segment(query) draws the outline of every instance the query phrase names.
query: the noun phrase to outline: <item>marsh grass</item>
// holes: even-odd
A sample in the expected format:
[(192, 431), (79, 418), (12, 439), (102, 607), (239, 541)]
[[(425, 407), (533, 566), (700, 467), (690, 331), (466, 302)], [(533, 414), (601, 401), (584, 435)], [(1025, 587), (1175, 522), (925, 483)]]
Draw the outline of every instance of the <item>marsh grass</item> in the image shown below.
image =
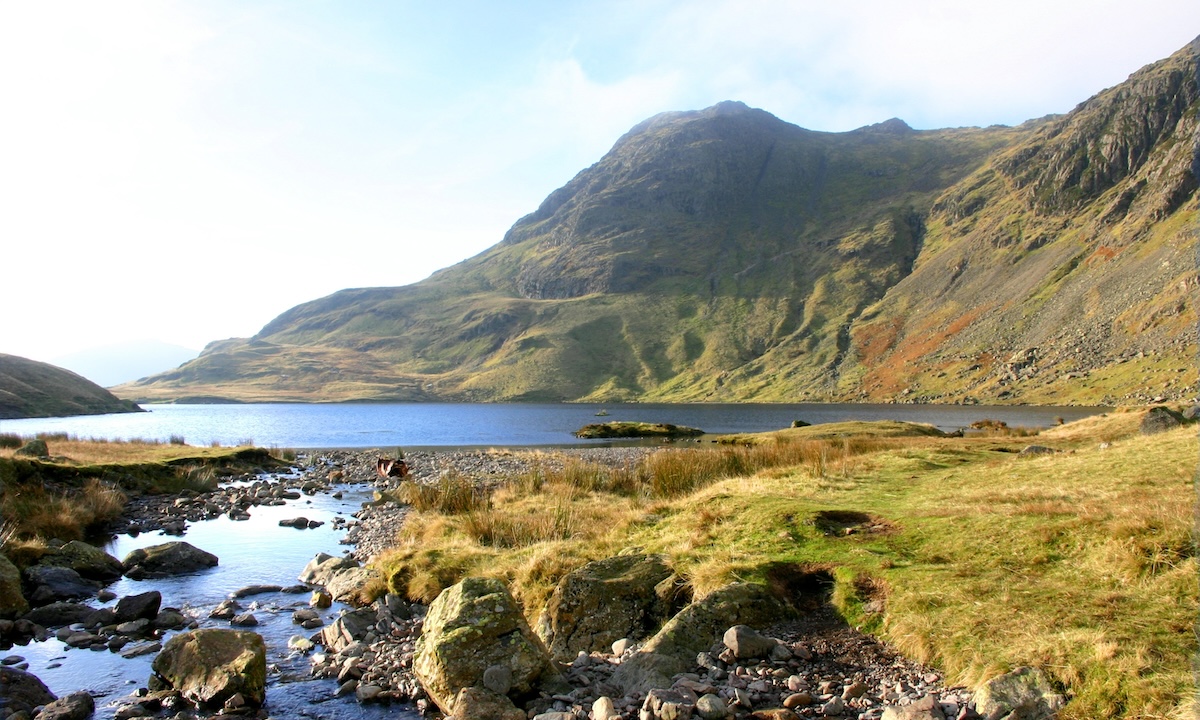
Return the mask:
[(412, 506), (418, 512), (433, 512), (448, 515), (458, 515), (486, 510), (491, 506), (490, 493), (484, 488), (479, 487), (469, 478), (455, 472), (443, 473), (432, 485), (409, 481), (402, 482), (395, 492), (397, 499)]
[(6, 487), (0, 498), (0, 510), (5, 520), (4, 532), (7, 537), (5, 545), (21, 540), (58, 538), (65, 540), (82, 540), (88, 531), (116, 518), (122, 511), (127, 498), (121, 490), (99, 480), (90, 478), (80, 490), (50, 490), (40, 484), (33, 483)]

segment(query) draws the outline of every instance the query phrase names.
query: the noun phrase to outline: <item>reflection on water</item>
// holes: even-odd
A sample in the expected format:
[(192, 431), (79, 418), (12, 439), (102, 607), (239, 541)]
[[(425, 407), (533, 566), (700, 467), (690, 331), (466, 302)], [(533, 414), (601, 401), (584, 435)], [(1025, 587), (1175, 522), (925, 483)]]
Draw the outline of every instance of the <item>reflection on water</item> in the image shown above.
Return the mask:
[[(157, 590), (163, 594), (163, 607), (176, 607), (199, 620), (202, 627), (229, 627), (228, 622), (207, 619), (212, 609), (237, 589), (254, 584), (294, 585), (305, 564), (320, 552), (338, 554), (347, 548), (338, 545), (343, 533), (332, 528), (333, 517), (350, 515), (371, 499), (371, 486), (340, 486), (344, 496), (339, 500), (324, 493), (279, 505), (250, 508), (251, 519), (237, 522), (222, 518), (190, 524), (184, 540), (219, 557), (219, 565), (202, 571), (168, 578), (139, 581), (122, 578), (108, 587), (119, 596)], [(269, 593), (245, 598), (238, 602), (253, 612), (260, 625), (250, 628), (264, 637), (267, 645), (268, 678), (267, 707), (273, 717), (354, 718), (419, 718), (419, 714), (410, 707), (359, 706), (352, 698), (334, 698), (336, 680), (309, 678), (309, 657), (287, 650), (287, 640), (294, 634), (313, 635), (291, 622), (293, 610), (308, 607), (308, 594)], [(28, 659), (31, 670), (58, 696), (85, 689), (96, 697), (96, 718), (112, 718), (122, 699), (146, 684), (151, 672), (152, 655), (127, 660), (112, 652), (70, 648), (56, 639), (10, 650)], [(105, 549), (120, 559), (134, 549), (179, 539), (151, 532), (137, 537), (119, 536)], [(321, 527), (303, 530), (278, 526), (278, 521), (300, 515), (325, 522)], [(319, 611), (328, 624), (344, 606), (337, 604), (333, 608)]]
[(63, 432), (79, 436), (115, 439), (143, 438), (164, 441), (176, 435), (195, 445), (234, 445), (249, 440), (261, 446), (299, 448), (520, 446), (600, 443), (575, 439), (571, 432), (596, 421), (597, 412), (607, 411), (606, 421), (662, 422), (699, 428), (711, 433), (758, 432), (786, 428), (796, 419), (815, 424), (847, 420), (900, 420), (929, 423), (949, 432), (985, 418), (1004, 420), (1009, 426), (1048, 427), (1060, 417), (1068, 421), (1103, 412), (1105, 408), (1065, 407), (845, 404), (497, 404), (383, 403), (361, 404), (147, 405), (148, 413), (0, 421), (0, 431), (28, 435), (43, 432)]

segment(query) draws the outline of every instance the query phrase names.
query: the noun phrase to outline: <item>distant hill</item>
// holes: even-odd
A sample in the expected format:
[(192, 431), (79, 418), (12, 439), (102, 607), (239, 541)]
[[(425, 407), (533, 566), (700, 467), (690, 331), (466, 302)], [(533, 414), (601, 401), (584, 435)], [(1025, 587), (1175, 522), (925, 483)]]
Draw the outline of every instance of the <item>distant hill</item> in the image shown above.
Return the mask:
[(895, 119), (846, 133), (812, 132), (730, 101), (701, 111), (664, 113), (635, 126), (605, 155), (515, 224), (499, 244), (420, 283), (402, 287), (345, 290), (286, 311), (249, 340), (221, 340), (179, 368), (117, 389), (125, 397), (162, 399), (197, 396), (260, 400), (480, 400), (849, 401), (1116, 403), (1195, 396), (1197, 195), (1198, 41), (1062, 115), (1029, 121), (1021, 126), (918, 131)]
[(161, 372), (172, 369), (198, 356), (199, 351), (158, 341), (142, 340), (93, 348), (53, 358), (53, 364), (73, 371), (105, 387), (109, 387), (143, 378)]
[(74, 373), (50, 364), (0, 353), (0, 419), (101, 414), (140, 411), (132, 402), (119, 399), (100, 386)]

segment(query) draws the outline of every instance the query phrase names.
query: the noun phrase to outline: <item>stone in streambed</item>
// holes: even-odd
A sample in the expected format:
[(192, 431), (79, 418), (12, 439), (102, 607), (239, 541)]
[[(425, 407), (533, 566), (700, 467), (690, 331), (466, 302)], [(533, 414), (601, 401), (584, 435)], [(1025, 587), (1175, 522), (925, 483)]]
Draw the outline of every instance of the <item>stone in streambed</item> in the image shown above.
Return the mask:
[(161, 593), (157, 591), (148, 591), (148, 592), (121, 597), (116, 605), (114, 622), (123, 623), (141, 619), (154, 620), (157, 616), (161, 606)]
[(21, 616), (29, 610), (29, 605), (22, 592), (20, 571), (4, 555), (0, 554), (0, 619), (11, 619)]
[(94, 701), (90, 694), (81, 691), (58, 699), (46, 705), (40, 713), (36, 716), (37, 720), (84, 720), (93, 714), (95, 707)]
[(183, 541), (174, 541), (135, 550), (126, 555), (123, 561), (123, 565), (128, 576), (135, 579), (143, 577), (160, 577), (193, 572), (218, 565), (218, 557)]
[(254, 632), (220, 629), (203, 629), (176, 634), (168, 641), (152, 664), (156, 676), (191, 702), (208, 707), (218, 707), (239, 692), (250, 706), (261, 706), (265, 697), (266, 665), (265, 645), (261, 636)]

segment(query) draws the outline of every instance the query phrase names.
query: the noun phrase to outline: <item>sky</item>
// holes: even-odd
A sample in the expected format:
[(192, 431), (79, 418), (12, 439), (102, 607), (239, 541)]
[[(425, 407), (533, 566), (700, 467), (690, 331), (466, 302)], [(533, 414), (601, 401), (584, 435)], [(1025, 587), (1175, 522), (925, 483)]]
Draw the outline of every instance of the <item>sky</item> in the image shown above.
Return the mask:
[(930, 2), (794, 0), (394, 1), (124, 0), (0, 0), (0, 304), (7, 316), (0, 351), (44, 361), (95, 348), (151, 339), (198, 350), (212, 340), (250, 336), (288, 308), (348, 287), (406, 285), (487, 249), (548, 194), (601, 157), (629, 127), (659, 112), (702, 108), (737, 99), (808, 129), (839, 132), (899, 116), (915, 128), (1010, 124), (1065, 111), (1149, 63), (1165, 58), (1200, 34), (1200, 3), (1195, 0), (935, 0)]

